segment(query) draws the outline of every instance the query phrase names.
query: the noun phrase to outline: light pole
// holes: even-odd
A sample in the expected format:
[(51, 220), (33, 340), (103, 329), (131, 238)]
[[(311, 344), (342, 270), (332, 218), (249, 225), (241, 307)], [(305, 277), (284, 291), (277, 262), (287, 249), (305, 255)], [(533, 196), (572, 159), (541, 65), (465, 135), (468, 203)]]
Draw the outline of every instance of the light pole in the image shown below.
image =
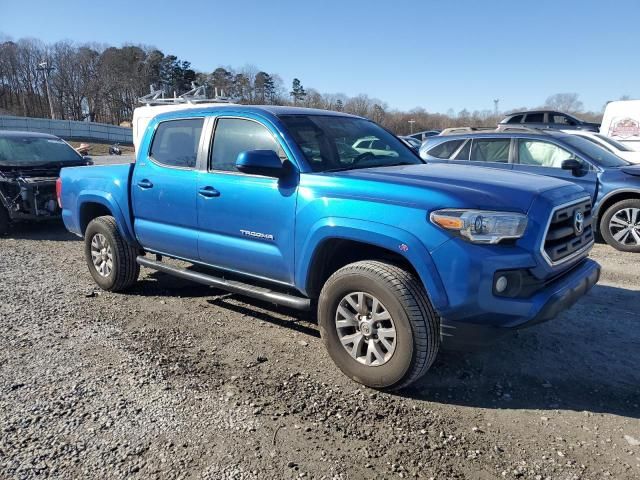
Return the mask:
[(413, 125), (415, 122), (415, 120), (411, 119), (412, 120), (408, 120), (408, 122), (410, 125), (410, 135), (414, 134), (413, 133)]
[(50, 93), (49, 78), (49, 73), (54, 70), (54, 67), (50, 67), (46, 61), (40, 63), (37, 69), (39, 71), (43, 71), (44, 73), (46, 88), (48, 101), (50, 109), (50, 113), (51, 119), (55, 119), (55, 115), (52, 101)]

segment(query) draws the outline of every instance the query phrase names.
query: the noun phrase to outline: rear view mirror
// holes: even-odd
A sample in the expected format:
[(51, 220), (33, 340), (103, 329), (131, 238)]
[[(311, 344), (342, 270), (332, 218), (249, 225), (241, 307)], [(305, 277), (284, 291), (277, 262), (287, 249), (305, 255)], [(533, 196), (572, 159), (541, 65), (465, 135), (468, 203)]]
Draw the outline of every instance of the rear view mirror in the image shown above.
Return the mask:
[(283, 170), (282, 162), (278, 155), (272, 150), (252, 150), (242, 152), (238, 155), (236, 163), (236, 168), (241, 172), (249, 174), (260, 175), (270, 177), (280, 177)]
[(586, 173), (584, 165), (581, 161), (575, 158), (570, 158), (562, 162), (561, 167), (564, 170), (571, 170), (574, 176), (582, 176)]

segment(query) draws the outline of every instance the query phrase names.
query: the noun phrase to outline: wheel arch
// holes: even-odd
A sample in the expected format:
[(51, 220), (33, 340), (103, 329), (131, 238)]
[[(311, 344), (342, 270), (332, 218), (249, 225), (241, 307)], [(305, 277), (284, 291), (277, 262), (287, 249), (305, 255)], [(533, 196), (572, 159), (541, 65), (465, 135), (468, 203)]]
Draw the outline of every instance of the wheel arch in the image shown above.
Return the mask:
[(77, 206), (77, 216), (76, 223), (79, 232), (83, 237), (89, 223), (97, 217), (106, 215), (114, 217), (117, 226), (123, 237), (128, 243), (137, 244), (126, 215), (122, 211), (119, 205), (110, 194), (102, 192), (95, 193), (91, 192), (85, 192), (78, 197)]
[(630, 189), (619, 189), (611, 192), (604, 196), (598, 205), (594, 216), (595, 220), (594, 224), (597, 230), (600, 231), (600, 222), (602, 217), (611, 206), (621, 201), (631, 199), (640, 199), (640, 190)]
[(434, 307), (438, 310), (447, 307), (448, 301), (444, 287), (430, 254), (418, 239), (410, 233), (396, 227), (372, 222), (333, 218), (316, 227), (301, 250), (299, 266), (296, 272), (296, 283), (301, 286), (300, 290), (311, 298), (317, 298), (324, 283), (335, 271), (347, 264), (362, 260), (385, 260), (408, 269), (420, 279)]

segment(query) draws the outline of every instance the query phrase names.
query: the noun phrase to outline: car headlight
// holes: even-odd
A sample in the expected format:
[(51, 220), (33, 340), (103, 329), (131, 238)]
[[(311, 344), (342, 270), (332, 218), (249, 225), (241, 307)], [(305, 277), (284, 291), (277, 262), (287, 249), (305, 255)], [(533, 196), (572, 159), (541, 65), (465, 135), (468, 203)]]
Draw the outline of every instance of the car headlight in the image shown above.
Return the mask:
[(452, 232), (473, 243), (495, 244), (505, 239), (516, 239), (522, 237), (527, 225), (527, 216), (518, 213), (491, 211), (456, 209), (444, 209), (435, 211), (430, 214), (430, 221), (442, 228)]

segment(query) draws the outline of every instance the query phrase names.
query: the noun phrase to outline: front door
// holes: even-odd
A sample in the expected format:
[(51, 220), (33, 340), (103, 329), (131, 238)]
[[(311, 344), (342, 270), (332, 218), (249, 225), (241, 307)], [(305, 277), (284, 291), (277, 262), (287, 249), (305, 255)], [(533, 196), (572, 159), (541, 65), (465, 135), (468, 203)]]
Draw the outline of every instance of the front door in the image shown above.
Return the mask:
[(294, 275), (294, 234), (297, 193), (297, 174), (281, 179), (240, 173), (235, 166), (236, 159), (241, 152), (253, 150), (275, 150), (284, 162), (285, 154), (273, 131), (259, 120), (246, 117), (220, 117), (215, 120), (214, 130), (207, 171), (200, 173), (197, 191), (199, 236), (198, 243), (201, 262), (224, 269), (293, 285)]
[(574, 154), (550, 142), (531, 139), (519, 139), (517, 150), (517, 162), (514, 167), (515, 170), (525, 172), (554, 177), (580, 185), (587, 191), (594, 201), (597, 188), (597, 173), (589, 164), (581, 160), (585, 165), (585, 174), (580, 176), (575, 176), (572, 171), (562, 169), (561, 167), (564, 160), (575, 158)]
[[(197, 260), (197, 214), (196, 191), (198, 172), (196, 168), (196, 162), (203, 123), (203, 118), (193, 118), (167, 121), (161, 122), (157, 127), (150, 147), (146, 155), (140, 155), (131, 180), (132, 202), (134, 217), (134, 228), (138, 241), (146, 249), (191, 260)], [(147, 148), (144, 144), (140, 148)]]

